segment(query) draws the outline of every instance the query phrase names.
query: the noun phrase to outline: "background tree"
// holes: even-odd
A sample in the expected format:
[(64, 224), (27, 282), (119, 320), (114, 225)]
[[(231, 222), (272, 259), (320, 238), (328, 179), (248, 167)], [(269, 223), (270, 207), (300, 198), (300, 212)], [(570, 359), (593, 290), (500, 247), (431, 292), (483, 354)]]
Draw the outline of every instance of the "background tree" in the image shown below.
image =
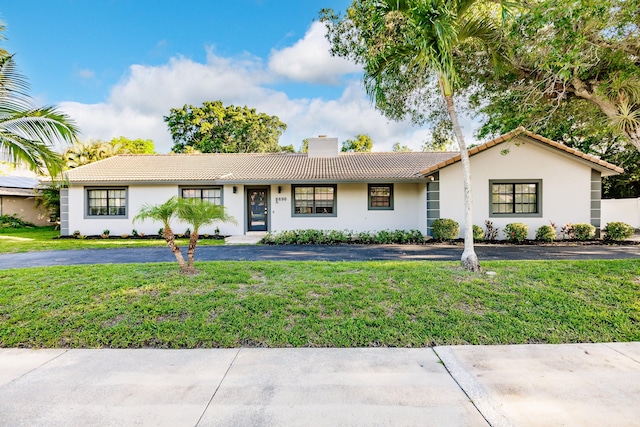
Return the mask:
[[(65, 114), (50, 106), (40, 107), (35, 107), (28, 93), (29, 86), (25, 78), (18, 72), (13, 55), (9, 55), (5, 50), (0, 49), (0, 157), (14, 164), (21, 164), (40, 174), (47, 174), (54, 178), (62, 171), (64, 163), (60, 155), (53, 149), (56, 143), (71, 143), (75, 140), (78, 130), (72, 120)], [(5, 27), (0, 22), (0, 40), (4, 40), (2, 33)]]
[(116, 149), (117, 154), (156, 154), (155, 147), (153, 141), (149, 139), (134, 139), (132, 140), (121, 136), (112, 139), (109, 143)]
[(189, 145), (203, 153), (231, 153), (274, 152), (289, 151), (289, 147), (281, 147), (278, 143), (280, 137), (286, 129), (286, 125), (276, 116), (269, 116), (247, 107), (224, 106), (221, 101), (206, 102), (200, 107), (185, 105), (181, 108), (172, 108), (169, 115), (164, 117), (174, 142), (172, 152), (183, 153)]
[(373, 143), (371, 139), (368, 135), (364, 134), (358, 134), (355, 139), (348, 139), (342, 142), (341, 152), (371, 152), (372, 150)]
[[(626, 192), (640, 187), (638, 180), (640, 165), (631, 161), (637, 154), (624, 152), (630, 150), (640, 152), (640, 39), (638, 13), (640, 9), (638, 0), (587, 0), (578, 2), (566, 0), (537, 0), (529, 2), (530, 7), (518, 10), (510, 22), (506, 45), (513, 62), (513, 69), (498, 80), (487, 79), (484, 65), (478, 62), (468, 69), (469, 79), (476, 83), (470, 87), (471, 107), (483, 112), (483, 124), (478, 136), (495, 136), (523, 125), (529, 130), (619, 165), (625, 164), (625, 175), (605, 178), (603, 188), (605, 197), (640, 196), (640, 191)], [(468, 57), (472, 57), (474, 52), (467, 52)]]
[(406, 145), (402, 145), (398, 142), (397, 142), (393, 144), (392, 148), (392, 152), (412, 152), (413, 150)]
[(120, 154), (155, 154), (155, 148), (152, 140), (148, 140), (138, 139), (132, 140), (122, 137), (113, 138), (110, 142), (100, 141), (90, 141), (85, 143), (77, 141), (70, 147), (63, 152), (62, 156), (64, 159), (67, 168), (74, 168)]
[(465, 214), (465, 247), (461, 260), (464, 267), (473, 271), (479, 270), (479, 263), (473, 247), (472, 220), (472, 203), (469, 160), (465, 141), (460, 127), (453, 97), (456, 89), (461, 88), (459, 71), (461, 56), (456, 53), (461, 49), (472, 49), (490, 58), (493, 65), (498, 64), (501, 57), (500, 45), (501, 31), (497, 21), (504, 11), (497, 8), (496, 2), (476, 0), (354, 0), (343, 18), (328, 9), (321, 12), (322, 20), (326, 23), (333, 54), (353, 59), (364, 65), (365, 88), (379, 110), (392, 119), (403, 119), (409, 117), (416, 123), (423, 123), (427, 118), (428, 107), (443, 107), (433, 104), (434, 87), (439, 89), (461, 153), (464, 182)]
[(308, 139), (303, 139), (302, 144), (299, 151), (301, 153), (308, 153), (308, 149), (309, 141)]

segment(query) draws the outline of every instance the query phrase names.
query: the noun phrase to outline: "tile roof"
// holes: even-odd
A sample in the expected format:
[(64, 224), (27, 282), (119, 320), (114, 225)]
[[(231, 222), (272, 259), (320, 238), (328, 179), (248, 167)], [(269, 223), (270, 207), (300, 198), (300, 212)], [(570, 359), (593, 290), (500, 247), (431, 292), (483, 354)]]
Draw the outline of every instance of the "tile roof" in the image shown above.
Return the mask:
[(423, 178), (421, 171), (457, 155), (455, 152), (409, 152), (405, 153), (340, 153), (339, 157), (309, 158), (306, 154), (294, 153), (199, 154), (141, 155), (120, 155), (67, 171), (66, 175), (70, 183), (195, 182), (233, 183), (268, 182), (291, 182), (382, 181), (386, 180), (399, 181), (419, 180)]
[[(523, 127), (518, 127), (517, 129), (478, 146), (472, 148), (468, 150), (470, 156), (486, 150), (494, 146), (519, 136), (524, 135), (537, 141), (552, 147), (593, 163), (597, 169), (607, 173), (607, 175), (614, 175), (618, 173), (623, 173), (624, 169), (603, 160), (595, 156), (587, 154), (534, 133), (528, 131)], [(425, 175), (429, 174), (461, 160), (460, 153), (455, 155), (429, 167), (421, 171)]]

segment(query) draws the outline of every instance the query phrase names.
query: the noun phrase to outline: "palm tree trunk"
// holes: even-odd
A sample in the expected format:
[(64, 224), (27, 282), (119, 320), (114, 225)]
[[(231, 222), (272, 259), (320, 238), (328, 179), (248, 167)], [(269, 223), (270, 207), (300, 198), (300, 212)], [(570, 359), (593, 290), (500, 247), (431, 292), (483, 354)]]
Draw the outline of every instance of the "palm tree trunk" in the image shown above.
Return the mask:
[(443, 94), (451, 121), (453, 126), (453, 130), (460, 149), (464, 186), (465, 225), (464, 236), (464, 250), (461, 258), (461, 262), (464, 268), (471, 271), (479, 271), (480, 267), (478, 259), (474, 249), (473, 234), (472, 194), (471, 183), (470, 163), (467, 149), (455, 109), (453, 95), (446, 95), (443, 89)]
[(194, 265), (195, 255), (195, 251), (197, 243), (198, 237), (198, 229), (193, 229), (195, 230), (191, 233), (189, 243), (187, 255), (188, 255), (188, 268), (190, 272), (195, 272)]
[(175, 236), (171, 228), (166, 223), (163, 232), (163, 236), (168, 246), (173, 253), (177, 261), (182, 272), (187, 272), (188, 270), (183, 256), (179, 248), (175, 242)]

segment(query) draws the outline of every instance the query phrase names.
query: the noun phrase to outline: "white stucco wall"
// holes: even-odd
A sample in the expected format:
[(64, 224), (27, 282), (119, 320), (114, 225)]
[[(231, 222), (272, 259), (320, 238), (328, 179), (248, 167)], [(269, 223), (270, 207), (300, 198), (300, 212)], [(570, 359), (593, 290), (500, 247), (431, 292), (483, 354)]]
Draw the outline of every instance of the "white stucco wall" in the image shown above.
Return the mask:
[[(542, 225), (548, 225), (553, 221), (558, 228), (568, 223), (590, 223), (591, 189), (591, 166), (576, 161), (561, 153), (538, 143), (516, 139), (479, 153), (471, 157), (471, 167), (473, 194), (473, 223), (484, 228), (485, 220), (490, 220), (500, 229), (498, 239), (504, 239), (502, 231), (506, 224), (514, 222), (526, 223), (529, 227), (529, 238), (534, 238), (536, 229)], [(542, 180), (542, 217), (490, 217), (490, 180), (522, 180)], [(460, 225), (462, 237), (464, 233), (464, 210), (462, 166), (460, 162), (440, 170), (440, 218), (454, 218)], [(504, 155), (500, 151), (509, 149), (508, 154)]]
[[(342, 183), (337, 185), (337, 217), (293, 217), (291, 205), (293, 198), (290, 184), (276, 184), (268, 186), (270, 191), (269, 222), (271, 231), (279, 231), (291, 229), (309, 229), (371, 231), (387, 229), (416, 229), (426, 232), (426, 183), (394, 183), (394, 210), (368, 210), (367, 183)], [(127, 185), (127, 217), (121, 218), (87, 217), (86, 213), (87, 207), (85, 186), (72, 186), (69, 190), (69, 235), (77, 230), (86, 235), (98, 235), (108, 228), (112, 236), (131, 233), (134, 228), (140, 233), (156, 234), (163, 224), (148, 220), (133, 224), (132, 220), (143, 204), (161, 204), (171, 197), (178, 195), (180, 185)], [(244, 185), (223, 185), (223, 203), (230, 214), (236, 218), (237, 224), (223, 223), (205, 227), (199, 232), (212, 234), (217, 226), (222, 234), (229, 235), (244, 234), (247, 230), (247, 220), (245, 204), (246, 194)], [(174, 221), (173, 228), (176, 233), (184, 232), (188, 225)]]
[(426, 183), (394, 183), (394, 210), (368, 210), (368, 183), (339, 183), (336, 190), (336, 205), (337, 217), (304, 217), (292, 216), (292, 205), (293, 197), (290, 185), (282, 185), (281, 194), (277, 193), (277, 185), (272, 186), (271, 195), (271, 231), (279, 231), (294, 229), (350, 230), (357, 231), (375, 231), (387, 229), (391, 230), (402, 229), (406, 230), (417, 229), (424, 233), (426, 229)]
[[(85, 214), (87, 209), (86, 194), (85, 186), (76, 186), (69, 188), (69, 235), (77, 230), (86, 235), (100, 235), (105, 229), (109, 229), (112, 236), (131, 233), (134, 228), (140, 233), (151, 234), (156, 234), (163, 224), (149, 220), (138, 221), (134, 224), (132, 220), (139, 211), (143, 204), (159, 204), (163, 203), (173, 196), (179, 195), (179, 185), (133, 185), (127, 186), (127, 216), (122, 218), (89, 217)], [(223, 202), (231, 214), (238, 219), (238, 225), (230, 224), (216, 224), (200, 229), (201, 234), (207, 233), (212, 234), (218, 225), (222, 234), (242, 234), (243, 197), (239, 190), (235, 195), (232, 191), (232, 186), (223, 186)], [(175, 233), (183, 233), (189, 226), (175, 221), (172, 225)]]
[(640, 198), (630, 198), (628, 199), (612, 199), (602, 200), (602, 226), (604, 227), (607, 223), (616, 221), (620, 222), (624, 222), (632, 226), (637, 229), (640, 229)]

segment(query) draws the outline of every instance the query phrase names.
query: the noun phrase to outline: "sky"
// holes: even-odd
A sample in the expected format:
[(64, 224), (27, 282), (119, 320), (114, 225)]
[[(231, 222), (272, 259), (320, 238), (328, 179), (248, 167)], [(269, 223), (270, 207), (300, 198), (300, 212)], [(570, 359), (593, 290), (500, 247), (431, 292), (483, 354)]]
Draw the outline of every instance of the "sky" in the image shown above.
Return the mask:
[[(226, 105), (247, 106), (265, 114), (278, 116), (288, 126), (279, 143), (299, 148), (303, 139), (323, 134), (343, 141), (365, 133), (372, 138), (374, 151), (390, 151), (396, 141), (417, 151), (430, 135), (430, 128), (388, 120), (375, 110), (363, 89), (360, 67), (343, 59), (330, 56), (323, 25), (316, 21), (321, 8), (345, 11), (351, 0), (192, 0), (188, 2), (157, 0), (13, 0), (0, 3), (0, 18), (7, 26), (1, 46), (15, 56), (16, 64), (31, 84), (31, 94), (38, 105), (56, 105), (73, 119), (81, 130), (80, 140), (110, 140), (115, 137), (152, 139), (158, 153), (168, 153), (173, 144), (163, 117), (186, 104), (200, 106), (203, 102), (220, 100)], [(477, 126), (469, 117), (462, 117), (463, 130), (470, 144)]]

